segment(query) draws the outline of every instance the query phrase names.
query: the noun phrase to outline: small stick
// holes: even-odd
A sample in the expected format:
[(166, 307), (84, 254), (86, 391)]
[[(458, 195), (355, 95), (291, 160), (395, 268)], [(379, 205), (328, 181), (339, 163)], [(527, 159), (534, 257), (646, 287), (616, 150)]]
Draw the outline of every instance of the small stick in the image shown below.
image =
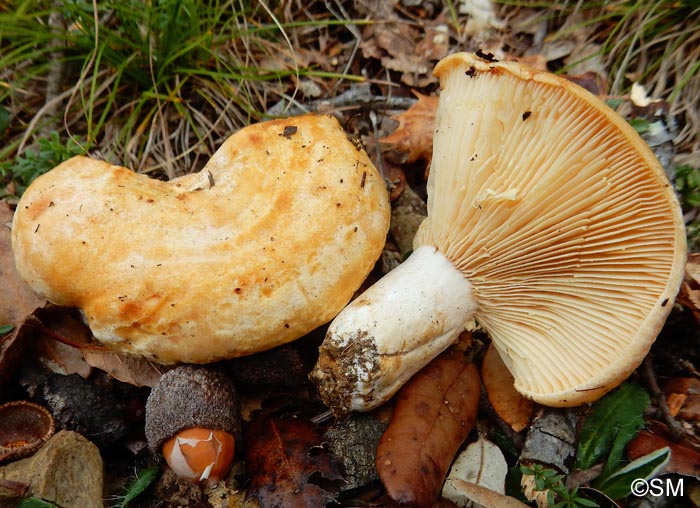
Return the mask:
[(671, 439), (675, 442), (679, 440), (685, 433), (684, 429), (678, 421), (672, 416), (666, 400), (665, 394), (661, 390), (657, 382), (650, 356), (648, 354), (642, 365), (642, 374), (646, 381), (649, 389), (656, 400), (658, 409), (669, 430)]

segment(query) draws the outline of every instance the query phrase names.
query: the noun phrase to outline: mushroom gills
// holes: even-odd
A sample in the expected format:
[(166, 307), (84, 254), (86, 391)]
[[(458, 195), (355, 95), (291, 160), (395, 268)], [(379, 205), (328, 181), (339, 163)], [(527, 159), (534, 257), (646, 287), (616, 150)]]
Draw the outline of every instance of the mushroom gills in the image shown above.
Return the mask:
[(337, 412), (372, 409), (388, 399), (404, 381), (443, 350), (473, 318), (487, 332), (513, 376), (517, 391), (543, 405), (572, 406), (593, 401), (621, 383), (642, 361), (662, 327), (683, 279), (686, 251), (684, 220), (672, 186), (655, 156), (631, 126), (597, 97), (566, 79), (519, 64), (460, 53), (446, 57), (434, 68), (441, 85), (428, 186), (427, 215), (414, 237), (415, 254), (341, 313), (331, 325), (314, 374), (323, 400)]
[(411, 377), (456, 340), (460, 333), (471, 326), (477, 307), (471, 284), (436, 247), (424, 245), (416, 249), (406, 261), (389, 273), (344, 309), (332, 322), (320, 351), (319, 362), (310, 376), (318, 384), (321, 399), (338, 413), (357, 410), (366, 411), (383, 403)]

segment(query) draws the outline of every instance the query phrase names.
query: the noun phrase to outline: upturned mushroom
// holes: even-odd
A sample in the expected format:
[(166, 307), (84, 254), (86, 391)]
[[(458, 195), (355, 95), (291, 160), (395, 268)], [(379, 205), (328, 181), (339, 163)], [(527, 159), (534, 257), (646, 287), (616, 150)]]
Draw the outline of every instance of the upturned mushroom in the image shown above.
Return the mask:
[(80, 308), (96, 338), (119, 351), (140, 355), (162, 363), (205, 363), (259, 352), (293, 340), (332, 319), (343, 308), (372, 269), (384, 246), (390, 213), (385, 183), (363, 149), (351, 141), (334, 117), (311, 115), (250, 125), (229, 137), (200, 172), (165, 182), (87, 157), (74, 157), (34, 181), (19, 200), (12, 227), (12, 244), (17, 270), (33, 289), (55, 304)]
[(681, 282), (686, 252), (685, 231), (680, 206), (659, 162), (631, 126), (600, 100), (569, 80), (516, 63), (463, 53), (444, 58), (435, 69), (441, 85), (428, 190), (428, 216), (419, 228), (410, 257), (349, 305), (331, 323), (312, 376), (325, 403), (338, 412), (370, 409), (386, 401), (405, 381), (453, 342), (462, 330), (479, 326), (488, 332), (523, 395), (549, 406), (571, 406), (595, 400), (624, 380), (640, 363), (666, 320)]

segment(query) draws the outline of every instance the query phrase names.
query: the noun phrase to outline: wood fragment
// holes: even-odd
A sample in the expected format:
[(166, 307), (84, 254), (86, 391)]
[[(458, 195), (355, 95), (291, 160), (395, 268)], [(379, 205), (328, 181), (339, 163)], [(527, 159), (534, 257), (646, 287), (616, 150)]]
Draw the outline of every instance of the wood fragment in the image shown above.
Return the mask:
[(577, 434), (576, 430), (579, 417), (578, 409), (574, 408), (549, 408), (543, 407), (538, 412), (531, 423), (520, 457), (520, 463), (528, 465), (535, 463), (539, 463), (555, 469), (564, 474), (569, 474), (575, 458), (577, 442)]

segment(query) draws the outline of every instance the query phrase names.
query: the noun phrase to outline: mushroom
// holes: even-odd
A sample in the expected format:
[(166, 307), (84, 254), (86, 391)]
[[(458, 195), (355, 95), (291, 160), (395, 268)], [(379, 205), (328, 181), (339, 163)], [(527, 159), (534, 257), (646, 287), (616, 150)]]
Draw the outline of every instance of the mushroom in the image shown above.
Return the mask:
[(385, 401), (411, 376), (454, 341), (462, 330), (479, 326), (486, 330), (513, 376), (516, 388), (524, 395), (546, 406), (572, 406), (595, 400), (624, 380), (641, 362), (666, 319), (681, 282), (686, 251), (684, 223), (674, 191), (656, 158), (630, 125), (593, 95), (568, 80), (518, 64), (462, 53), (447, 57), (435, 66), (441, 85), (428, 190), (428, 216), (417, 231), (412, 255), (344, 309), (331, 323), (312, 374), (324, 402), (337, 412), (372, 409)]
[(200, 172), (165, 182), (90, 158), (75, 156), (34, 181), (25, 192), (16, 209), (12, 229), (12, 244), (17, 270), (33, 289), (56, 304), (80, 308), (97, 340), (119, 351), (144, 356), (161, 363), (203, 363), (250, 354), (292, 341), (332, 319), (347, 303), (373, 267), (385, 244), (390, 212), (385, 183), (363, 149), (351, 142), (334, 117), (311, 115), (250, 125), (234, 134), (220, 147)]
[(190, 365), (183, 365), (170, 370), (161, 376), (149, 395), (146, 406), (145, 421), (145, 431), (149, 447), (153, 453), (160, 450), (169, 466), (178, 476), (193, 481), (218, 480), (226, 475), (233, 461), (236, 439), (241, 431), (241, 419), (239, 402), (234, 385), (225, 374), (211, 367)]

